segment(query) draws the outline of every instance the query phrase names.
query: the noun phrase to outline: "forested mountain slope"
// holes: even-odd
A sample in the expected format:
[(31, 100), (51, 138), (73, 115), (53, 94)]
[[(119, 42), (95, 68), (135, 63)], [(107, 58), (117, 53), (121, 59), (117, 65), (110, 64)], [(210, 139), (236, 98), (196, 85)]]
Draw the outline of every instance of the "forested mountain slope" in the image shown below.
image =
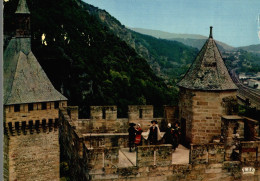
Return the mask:
[[(177, 93), (171, 89), (159, 78), (155, 75), (145, 59), (141, 57), (127, 44), (119, 38), (95, 16), (90, 14), (73, 0), (27, 0), (28, 5), (31, 12), (32, 42), (32, 49), (35, 55), (55, 87), (68, 97), (70, 105), (79, 105), (80, 109), (80, 116), (85, 117), (89, 115), (89, 105), (118, 105), (118, 109), (119, 117), (127, 115), (127, 106), (133, 104), (151, 104), (157, 107), (167, 104), (172, 104), (176, 103)], [(14, 13), (16, 9), (18, 0), (10, 0), (4, 3), (4, 33), (6, 37), (11, 36), (15, 29), (15, 22)], [(43, 35), (46, 37), (42, 40)]]
[(99, 9), (93, 6), (83, 2), (77, 1), (79, 5), (91, 14), (99, 18), (102, 23), (106, 26), (116, 35), (121, 39), (125, 41), (128, 45), (135, 49), (138, 54), (142, 57), (146, 59), (156, 74), (164, 79), (167, 84), (174, 87), (176, 83), (180, 78), (186, 71), (198, 53), (198, 49), (187, 46), (179, 42), (175, 41), (171, 41), (163, 39), (159, 39), (154, 37), (138, 33), (127, 28), (119, 22), (116, 18), (112, 17), (109, 13), (104, 10)]

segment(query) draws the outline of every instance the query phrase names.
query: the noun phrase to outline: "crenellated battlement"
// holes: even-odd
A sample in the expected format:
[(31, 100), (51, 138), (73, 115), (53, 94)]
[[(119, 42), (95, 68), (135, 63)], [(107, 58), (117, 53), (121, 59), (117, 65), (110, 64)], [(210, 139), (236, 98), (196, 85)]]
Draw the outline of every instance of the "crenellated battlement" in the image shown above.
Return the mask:
[(19, 136), (20, 134), (24, 134), (24, 135), (45, 132), (57, 131), (57, 129), (59, 126), (59, 121), (56, 117), (56, 119), (49, 119), (35, 120), (21, 121), (4, 123), (4, 126), (5, 134), (11, 136)]

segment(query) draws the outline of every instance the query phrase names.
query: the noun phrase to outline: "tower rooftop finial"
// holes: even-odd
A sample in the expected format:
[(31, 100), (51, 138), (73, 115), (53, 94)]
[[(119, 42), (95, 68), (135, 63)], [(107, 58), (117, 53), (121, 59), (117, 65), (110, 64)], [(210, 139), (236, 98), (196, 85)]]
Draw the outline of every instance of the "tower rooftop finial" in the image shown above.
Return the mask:
[(209, 38), (213, 38), (212, 30), (213, 28), (214, 27), (210, 26), (210, 33)]
[(19, 0), (16, 12), (14, 13), (19, 14), (30, 14), (29, 8), (28, 8), (26, 0)]

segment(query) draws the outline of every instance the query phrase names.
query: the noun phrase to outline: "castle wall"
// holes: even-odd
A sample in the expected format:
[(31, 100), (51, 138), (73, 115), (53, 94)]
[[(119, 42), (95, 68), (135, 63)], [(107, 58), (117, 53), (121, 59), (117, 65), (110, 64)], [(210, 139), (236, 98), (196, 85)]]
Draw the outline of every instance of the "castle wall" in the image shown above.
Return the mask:
[[(192, 124), (193, 112), (192, 108), (193, 103), (192, 96), (193, 98), (193, 93), (191, 90), (180, 88), (179, 103), (179, 116), (181, 127), (184, 131), (186, 135), (182, 135), (183, 139), (185, 139), (184, 141), (188, 143), (192, 142)], [(184, 128), (185, 127), (187, 128)]]
[(5, 181), (8, 181), (9, 179), (9, 143), (8, 136), (5, 135), (4, 137), (3, 150), (4, 161), (3, 164), (3, 176), (5, 177), (3, 177)]
[[(77, 131), (76, 133), (76, 130), (74, 126), (74, 119), (71, 119), (76, 116), (74, 115), (68, 114), (67, 108), (63, 108), (60, 110), (59, 117), (59, 121), (61, 125), (59, 130), (60, 138), (60, 148), (61, 164), (64, 165), (68, 165), (69, 170), (60, 177), (68, 177), (72, 180), (83, 181), (88, 180), (88, 167), (87, 169), (88, 161), (87, 148), (83, 142), (83, 138), (81, 133)], [(72, 107), (68, 107), (69, 110)]]
[[(15, 105), (8, 105), (4, 107), (5, 111), (5, 121), (6, 123), (13, 122), (21, 122), (25, 121), (27, 122), (33, 120), (31, 121), (39, 120), (41, 123), (43, 119), (44, 120), (48, 121), (50, 119), (54, 120), (58, 118), (58, 108), (55, 108), (55, 102), (47, 102), (46, 105), (46, 109), (42, 109), (42, 103), (33, 103), (33, 110), (29, 110), (29, 104), (21, 104), (20, 107), (20, 111), (16, 112), (15, 111)], [(67, 105), (67, 101), (60, 101), (59, 103), (59, 107), (66, 107)]]
[(91, 119), (96, 120), (110, 120), (110, 121), (118, 119), (117, 118), (117, 106), (90, 106), (90, 115)]
[[(117, 106), (91, 106), (90, 119), (78, 119), (77, 116), (78, 116), (76, 108), (74, 109), (68, 106), (68, 114), (70, 114), (74, 111), (76, 113), (72, 119), (72, 120), (77, 122), (77, 129), (82, 132), (89, 133), (128, 133), (129, 123), (133, 123), (140, 124), (142, 129), (146, 132), (149, 128), (152, 120), (158, 121), (158, 124), (161, 128), (162, 124), (164, 127), (166, 124), (163, 118), (153, 118), (153, 106), (147, 105), (136, 105), (132, 106), (129, 106), (129, 110), (128, 112), (129, 118), (117, 118)], [(172, 107), (168, 107), (167, 112), (172, 112), (168, 114), (171, 116), (173, 111), (169, 110), (174, 108)]]
[(58, 123), (58, 108), (67, 105), (67, 101), (60, 101), (58, 102), (53, 102), (39, 103), (15, 105), (6, 105), (4, 108), (5, 144), (5, 158), (6, 168), (9, 168), (9, 176), (9, 180), (59, 180), (59, 170), (60, 156), (59, 137), (57, 129)]
[(170, 106), (166, 105), (168, 106), (164, 106), (164, 116), (166, 123), (171, 123), (172, 125), (177, 121), (177, 117), (174, 116), (176, 116), (177, 108), (176, 106)]
[(230, 114), (230, 104), (225, 100), (227, 99), (236, 100), (236, 91), (224, 91), (218, 92), (214, 91), (208, 92), (210, 91), (199, 91), (193, 90), (181, 89), (180, 94), (180, 118), (182, 123), (186, 119), (186, 141), (196, 144), (205, 144), (211, 142), (215, 136), (221, 135), (221, 116), (224, 115)]
[(125, 148), (128, 147), (129, 138), (129, 134), (127, 132), (125, 133), (100, 133), (94, 134), (96, 133), (88, 134), (90, 133), (83, 134), (84, 136), (84, 142), (88, 149), (89, 148), (108, 147), (121, 147)]
[(128, 108), (128, 115), (129, 123), (133, 123), (140, 124), (142, 129), (147, 130), (151, 124), (151, 121), (156, 118), (153, 117), (153, 106), (151, 105), (129, 105)]
[(128, 126), (129, 128), (128, 119), (126, 118), (122, 118), (114, 120), (98, 119), (100, 120), (94, 119), (79, 119), (78, 122), (78, 129), (81, 130), (86, 133), (123, 133), (127, 132)]
[(155, 165), (158, 166), (166, 166), (171, 165), (172, 161), (172, 145), (160, 145), (158, 146), (152, 145), (148, 146), (138, 146), (136, 154), (137, 154), (137, 160), (136, 158), (137, 164), (137, 166), (140, 167)]
[(60, 162), (60, 152), (58, 136), (58, 131), (54, 129), (50, 132), (48, 128), (45, 133), (41, 128), (40, 133), (36, 133), (36, 130), (32, 135), (28, 130), (26, 134), (22, 133), (24, 132), (18, 133), (14, 131), (13, 135), (10, 135), (9, 144), (9, 180), (29, 181), (40, 180), (59, 180)]
[[(164, 145), (148, 146), (142, 146), (138, 147), (136, 160), (137, 166), (121, 167), (118, 166), (120, 149), (119, 147), (112, 147), (108, 144), (102, 147), (88, 148), (86, 143), (89, 139), (88, 136), (92, 135), (94, 140), (97, 140), (97, 137), (108, 137), (109, 139), (115, 135), (111, 134), (107, 135), (104, 133), (91, 133), (89, 134), (79, 129), (82, 125), (80, 126), (72, 120), (73, 116), (68, 114), (69, 107), (68, 109), (61, 110), (60, 119), (61, 123), (61, 152), (62, 158), (66, 158), (69, 164), (70, 172), (69, 170), (71, 180), (133, 180), (141, 181), (148, 180), (165, 180), (187, 181), (220, 180), (224, 181), (243, 180), (260, 180), (260, 174), (259, 163), (254, 161), (259, 159), (258, 153), (260, 148), (260, 142), (255, 141), (243, 142), (241, 143), (240, 160), (236, 161), (227, 161), (226, 158), (227, 151), (225, 147), (225, 143), (191, 144), (190, 157), (190, 164), (172, 164), (171, 146)], [(248, 171), (248, 167), (252, 167), (256, 171), (252, 174), (244, 173), (243, 169)], [(120, 135), (123, 137), (127, 135)], [(114, 142), (110, 140), (107, 142)], [(232, 126), (227, 128), (233, 128)]]
[(228, 114), (227, 109), (224, 104), (225, 104), (223, 99), (229, 97), (237, 98), (236, 97), (236, 91), (230, 91), (214, 92), (194, 91), (193, 93), (195, 94), (192, 99), (193, 99), (192, 107), (193, 111), (192, 126), (192, 143), (207, 143), (211, 142), (214, 136), (218, 136), (221, 135), (221, 117), (222, 115), (226, 115)]

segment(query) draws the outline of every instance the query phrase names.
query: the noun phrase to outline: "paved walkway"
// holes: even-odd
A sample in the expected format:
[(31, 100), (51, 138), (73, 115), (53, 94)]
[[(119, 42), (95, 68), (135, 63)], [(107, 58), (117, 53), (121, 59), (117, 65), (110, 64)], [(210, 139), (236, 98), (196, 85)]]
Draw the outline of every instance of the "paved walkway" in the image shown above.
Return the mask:
[(121, 150), (122, 152), (128, 159), (132, 164), (132, 165), (136, 166), (136, 151), (134, 150), (131, 152), (129, 152), (129, 148), (122, 148)]
[(121, 148), (119, 151), (119, 162), (118, 167), (127, 167), (136, 166), (136, 153), (135, 151), (131, 152), (129, 152), (129, 148)]
[(189, 149), (185, 148), (183, 145), (179, 145), (177, 149), (172, 153), (172, 164), (188, 164), (189, 162)]

